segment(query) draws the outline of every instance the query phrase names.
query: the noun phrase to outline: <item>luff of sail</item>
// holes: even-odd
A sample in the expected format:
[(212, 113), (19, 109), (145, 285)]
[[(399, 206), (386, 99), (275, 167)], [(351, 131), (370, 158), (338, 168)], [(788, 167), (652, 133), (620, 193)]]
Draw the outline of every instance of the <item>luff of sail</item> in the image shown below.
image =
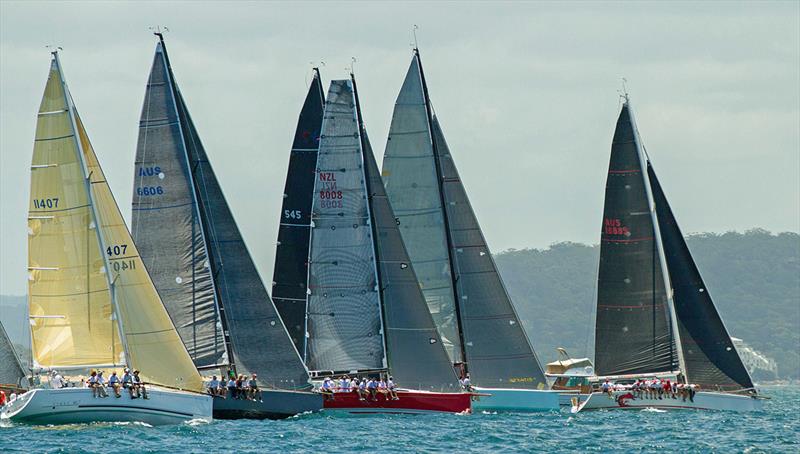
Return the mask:
[(308, 261), (309, 273), (308, 282), (309, 288), (306, 317), (305, 361), (310, 370), (324, 371), (374, 370), (387, 368), (383, 338), (380, 300), (361, 145), (352, 84), (350, 80), (333, 80), (330, 86), (324, 112), (316, 172), (311, 218), (312, 229)]
[(647, 162), (647, 171), (656, 210), (664, 253), (673, 291), (673, 306), (675, 311), (684, 361), (685, 373), (691, 383), (698, 384), (704, 389), (725, 390), (752, 389), (754, 385), (748, 372), (741, 360), (694, 261), (650, 161)]
[(19, 386), (22, 384), (26, 374), (3, 325), (0, 322), (0, 384)]
[(613, 140), (605, 193), (605, 199), (601, 238), (596, 320), (595, 353), (595, 369), (599, 375), (616, 375), (673, 371), (678, 370), (678, 356), (674, 344), (667, 297), (645, 179), (644, 168), (637, 144), (635, 125), (629, 107), (626, 103), (620, 112)]
[(307, 263), (307, 254), (309, 246), (312, 199), (314, 194), (315, 171), (318, 153), (321, 127), (325, 100), (319, 72), (315, 69), (313, 78), (299, 117), (290, 156), (281, 211), (272, 285), (272, 297), (276, 307), (298, 351), (303, 351), (305, 335), (305, 320), (308, 270)]
[(546, 387), (544, 374), (503, 284), (472, 208), (439, 124), (430, 104), (419, 54), (416, 50), (397, 101), (384, 157), (383, 176), (392, 206), (396, 207), (402, 233), (421, 285), (440, 332), (454, 346), (450, 350), (453, 361), (465, 360), (473, 383), (483, 386), (535, 389)]
[[(144, 266), (109, 187), (65, 83), (56, 53), (48, 84), (57, 83), (61, 86), (46, 90), (46, 95), (61, 92), (64, 102), (46, 106), (45, 114), (63, 106), (70, 134), (73, 145), (61, 149), (64, 160), (67, 154), (73, 154), (74, 166), (78, 172), (67, 185), (62, 186), (59, 177), (52, 178), (47, 187), (32, 186), (32, 198), (46, 199), (47, 193), (41, 192), (50, 188), (52, 196), (64, 194), (69, 202), (82, 192), (79, 198), (89, 208), (85, 226), (92, 233), (84, 236), (85, 241), (76, 241), (73, 232), (60, 231), (65, 249), (73, 249), (86, 246), (89, 251), (96, 251), (90, 264), (77, 264), (83, 268), (84, 277), (90, 276), (96, 268), (106, 282), (97, 284), (101, 294), (108, 294), (112, 316), (107, 319), (115, 321), (104, 340), (91, 332), (80, 332), (86, 326), (70, 324), (68, 336), (74, 338), (90, 338), (98, 343), (105, 342), (105, 350), (115, 355), (119, 336), (125, 352), (124, 362), (115, 360), (113, 364), (123, 364), (140, 369), (143, 381), (154, 384), (202, 392), (203, 383), (178, 335)], [(65, 262), (49, 269), (55, 277), (73, 267), (73, 263)], [(51, 211), (47, 220), (54, 224), (61, 223), (59, 211)], [(56, 298), (63, 308), (72, 301), (61, 299), (59, 294)], [(94, 363), (83, 366), (97, 366), (102, 364)], [(62, 206), (62, 210), (68, 210), (71, 206)], [(35, 345), (34, 350), (41, 352)]]
[(147, 85), (141, 115), (135, 165), (132, 211), (132, 231), (145, 263), (179, 333), (196, 366), (203, 368), (229, 363), (221, 319), (215, 299), (215, 291), (204, 234), (192, 185), (192, 178), (183, 143), (182, 130), (165, 58), (159, 43), (153, 62)]
[[(207, 250), (208, 262), (207, 267), (213, 276), (214, 300), (218, 306), (222, 326), (228, 331), (229, 341), (228, 347), (233, 355), (232, 362), (239, 373), (257, 372), (262, 386), (290, 389), (304, 389), (309, 387), (307, 372), (265, 288), (234, 219), (174, 78), (163, 41), (157, 45), (156, 59), (161, 58), (167, 74), (175, 115), (180, 127), (180, 138), (172, 144), (179, 149), (157, 148), (149, 150), (172, 167), (188, 168), (188, 189), (179, 203), (195, 203), (202, 233), (202, 245)], [(151, 225), (145, 221), (144, 214), (139, 213), (140, 226), (137, 232), (146, 242), (154, 235), (181, 235), (179, 231), (163, 232), (153, 231)], [(148, 154), (147, 145), (140, 143), (142, 157)], [(164, 99), (164, 109), (170, 109), (168, 100)], [(191, 250), (185, 249), (180, 253), (189, 254)], [(189, 320), (182, 319), (182, 323), (190, 324)]]

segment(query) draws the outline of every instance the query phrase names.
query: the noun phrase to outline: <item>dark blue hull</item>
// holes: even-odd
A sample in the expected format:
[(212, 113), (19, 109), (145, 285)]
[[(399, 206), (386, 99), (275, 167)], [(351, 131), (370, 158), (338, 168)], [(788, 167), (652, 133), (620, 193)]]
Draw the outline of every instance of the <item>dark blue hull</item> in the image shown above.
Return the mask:
[(301, 413), (319, 411), (323, 408), (322, 397), (318, 393), (282, 390), (269, 390), (265, 389), (261, 391), (261, 401), (256, 401), (241, 399), (214, 397), (213, 402), (213, 418), (218, 419), (284, 419)]

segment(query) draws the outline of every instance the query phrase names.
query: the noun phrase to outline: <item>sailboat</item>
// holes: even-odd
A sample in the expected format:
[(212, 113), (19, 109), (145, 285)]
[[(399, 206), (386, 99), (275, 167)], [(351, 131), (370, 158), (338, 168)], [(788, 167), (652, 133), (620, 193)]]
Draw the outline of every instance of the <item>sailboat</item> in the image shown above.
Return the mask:
[(598, 286), (595, 349), (595, 370), (599, 377), (630, 383), (637, 379), (657, 378), (697, 387), (698, 392), (692, 398), (665, 396), (649, 398), (624, 389), (609, 394), (594, 392), (573, 411), (606, 408), (637, 408), (646, 407), (749, 411), (761, 409), (763, 404), (701, 277), (642, 143), (629, 100), (625, 95), (613, 140), (605, 194)]
[(151, 274), (195, 366), (206, 375), (217, 374), (223, 381), (232, 376), (257, 374), (261, 399), (236, 399), (231, 395), (214, 397), (214, 418), (236, 418), (279, 419), (322, 408), (322, 398), (312, 391), (308, 373), (268, 294), (231, 212), (175, 79), (162, 34), (156, 33), (158, 41), (148, 82), (141, 116), (135, 166), (133, 198), (133, 233), (144, 262)]
[(400, 388), (397, 401), (381, 396), (374, 399), (359, 400), (357, 393), (342, 389), (324, 402), (324, 409), (351, 412), (381, 413), (470, 412), (470, 394), (462, 392), (421, 292), (398, 229), (398, 224), (384, 189), (362, 118), (355, 78), (331, 81), (324, 111), (316, 169), (310, 225), (311, 235), (308, 256), (308, 284), (303, 357), (313, 377), (391, 375)]
[(24, 392), (29, 386), (25, 371), (19, 358), (1, 322), (0, 324), (0, 389), (7, 394)]
[(291, 151), (283, 198), (274, 266), (274, 272), (272, 286), (272, 297), (276, 307), (298, 351), (302, 351), (304, 346), (308, 272), (307, 259), (311, 229), (310, 216), (314, 191), (315, 174), (325, 102), (323, 86), (318, 68), (314, 68), (312, 80), (299, 117)]
[(1, 416), (13, 421), (40, 424), (139, 421), (153, 425), (173, 423), (196, 419), (212, 420), (211, 396), (204, 394), (202, 381), (176, 331), (141, 259), (112, 194), (66, 84), (57, 51), (54, 51), (48, 80), (39, 110), (31, 170), (31, 188), (28, 218), (29, 304), (33, 365), (34, 370), (59, 370), (69, 377), (95, 368), (120, 373), (126, 368), (141, 370), (141, 378), (147, 385), (149, 399), (133, 398), (124, 390), (119, 397), (93, 398), (91, 389), (80, 387), (29, 390), (5, 407)]
[(431, 106), (419, 51), (415, 47), (411, 63), (396, 102), (383, 163), (383, 179), (421, 288), (440, 334), (448, 342), (450, 358), (462, 376), (468, 376), (478, 392), (492, 394), (474, 401), (473, 409), (527, 411), (558, 409), (558, 393), (547, 390), (545, 376), (502, 281), (460, 178), (437, 117)]

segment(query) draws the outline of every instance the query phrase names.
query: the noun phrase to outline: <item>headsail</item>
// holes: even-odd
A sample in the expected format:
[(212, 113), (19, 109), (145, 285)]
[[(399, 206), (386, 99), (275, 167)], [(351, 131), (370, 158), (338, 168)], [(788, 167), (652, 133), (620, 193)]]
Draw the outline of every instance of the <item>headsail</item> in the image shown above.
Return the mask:
[(397, 101), (384, 160), (383, 175), (389, 197), (400, 221), (400, 230), (407, 245), (415, 269), (440, 333), (453, 345), (451, 357), (454, 361), (466, 360), (473, 384), (513, 388), (541, 388), (546, 386), (544, 374), (503, 284), (470, 203), (438, 121), (431, 108), (419, 55), (416, 51)]
[(272, 287), (272, 298), (298, 351), (302, 351), (304, 343), (307, 282), (308, 275), (307, 256), (309, 246), (312, 198), (314, 194), (315, 171), (319, 146), (319, 140), (325, 102), (322, 84), (318, 70), (314, 70), (314, 75), (299, 117), (291, 152), (285, 186), (277, 244)]
[[(166, 70), (166, 81), (170, 96), (163, 98), (157, 109), (174, 109), (172, 113), (179, 126), (177, 140), (151, 148), (145, 140), (141, 140), (136, 154), (143, 158), (149, 155), (159, 156), (152, 166), (165, 164), (165, 168), (177, 169), (177, 184), (188, 184), (186, 191), (181, 191), (175, 205), (195, 205), (201, 231), (201, 246), (206, 250), (207, 261), (202, 265), (210, 271), (212, 287), (211, 304), (215, 305), (220, 318), (216, 329), (225, 328), (228, 334), (227, 350), (232, 352), (232, 358), (228, 358), (239, 373), (257, 372), (262, 383), (268, 386), (283, 388), (309, 388), (307, 372), (262, 282), (233, 217), (173, 76), (163, 41), (158, 44), (156, 58)], [(196, 249), (192, 242), (186, 240), (189, 229), (164, 230), (164, 224), (156, 225), (145, 217), (157, 210), (140, 210), (137, 214), (137, 238), (146, 243), (158, 236), (182, 245), (183, 249), (176, 252), (183, 257), (191, 256)], [(184, 306), (175, 308), (175, 315), (183, 326), (192, 326), (195, 320), (185, 318), (192, 302), (184, 299)], [(141, 208), (142, 198), (134, 193), (134, 205)], [(167, 181), (174, 176), (165, 173), (163, 180)], [(184, 282), (185, 286), (191, 288), (191, 282)], [(186, 169), (186, 179), (181, 169)]]
[(625, 103), (619, 116), (613, 140), (606, 187), (601, 242), (598, 286), (595, 349), (595, 368), (598, 374), (607, 375), (646, 373), (678, 370), (678, 359), (674, 346), (668, 304), (646, 184), (642, 159), (637, 144), (636, 130), (629, 107)]
[[(54, 58), (37, 125), (37, 142), (34, 151), (29, 222), (30, 296), (34, 358), (38, 365), (84, 367), (126, 365), (141, 369), (143, 379), (151, 383), (197, 391), (203, 391), (202, 381), (178, 335), (141, 260), (103, 173), (64, 81), (56, 53)], [(53, 260), (43, 266), (42, 260)]]
[(648, 160), (647, 170), (655, 204), (664, 252), (673, 290), (673, 304), (676, 314), (685, 367), (685, 373), (691, 382), (700, 385), (706, 389), (736, 390), (753, 388), (753, 383), (749, 374), (741, 360), (720, 316), (716, 309), (706, 286), (693, 259), (652, 166)]
[(0, 384), (11, 384), (19, 387), (23, 382), (26, 374), (9, 338), (1, 322), (0, 325)]
[(307, 305), (305, 359), (310, 370), (338, 371), (383, 369), (387, 367), (383, 338), (381, 306), (369, 209), (358, 121), (351, 80), (333, 80), (330, 86), (324, 114), (316, 172), (311, 219), (312, 230), (309, 254), (308, 301)]

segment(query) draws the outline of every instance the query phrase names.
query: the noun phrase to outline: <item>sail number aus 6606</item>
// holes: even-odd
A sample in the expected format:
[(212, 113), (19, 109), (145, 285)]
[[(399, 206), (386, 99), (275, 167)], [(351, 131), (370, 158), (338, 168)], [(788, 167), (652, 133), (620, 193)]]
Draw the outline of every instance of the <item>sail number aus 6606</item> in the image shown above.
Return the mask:
[(33, 202), (35, 209), (47, 209), (58, 208), (59, 198), (49, 198), (45, 199), (34, 199)]
[(145, 186), (136, 188), (137, 195), (142, 196), (149, 196), (160, 195), (164, 194), (164, 189), (160, 186)]
[(124, 244), (120, 245), (116, 245), (107, 247), (106, 252), (107, 253), (109, 257), (119, 256), (125, 254), (127, 250), (127, 244)]

